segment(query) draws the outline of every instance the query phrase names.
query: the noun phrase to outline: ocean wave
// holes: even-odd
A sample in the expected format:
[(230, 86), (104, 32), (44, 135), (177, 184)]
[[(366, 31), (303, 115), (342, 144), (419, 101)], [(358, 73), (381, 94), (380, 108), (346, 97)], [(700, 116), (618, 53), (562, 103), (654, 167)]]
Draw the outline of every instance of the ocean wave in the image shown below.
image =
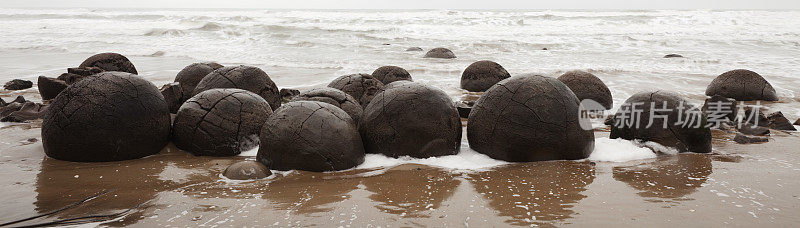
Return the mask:
[(186, 32), (182, 30), (176, 29), (152, 29), (144, 34), (142, 35), (147, 36), (182, 36), (186, 34)]
[(215, 31), (222, 30), (224, 26), (221, 24), (213, 22), (209, 22), (200, 27), (196, 28), (197, 30), (210, 31)]

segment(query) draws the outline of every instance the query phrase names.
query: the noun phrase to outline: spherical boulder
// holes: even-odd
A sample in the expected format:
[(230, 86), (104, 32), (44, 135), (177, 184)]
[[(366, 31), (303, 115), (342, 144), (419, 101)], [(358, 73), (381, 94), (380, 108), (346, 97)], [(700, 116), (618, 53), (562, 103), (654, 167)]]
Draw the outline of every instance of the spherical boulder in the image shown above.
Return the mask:
[(457, 110), (452, 101), (446, 93), (439, 89), (419, 82), (397, 81), (388, 85), (384, 91), (376, 95), (372, 102), (365, 107), (359, 127), (364, 143), (367, 152), (383, 154), (392, 157), (409, 156), (417, 158), (423, 158), (457, 154), (460, 148), (462, 129), (460, 118)]
[(181, 89), (181, 96), (179, 100), (182, 103), (190, 98), (194, 95), (194, 91), (197, 85), (205, 76), (209, 74), (215, 70), (224, 67), (218, 63), (210, 62), (205, 62), (203, 63), (194, 63), (187, 66), (180, 71), (176, 76), (174, 82), (179, 82)]
[(613, 105), (613, 99), (610, 91), (603, 81), (594, 75), (587, 72), (577, 70), (567, 72), (561, 75), (558, 79), (570, 88), (580, 101), (588, 99), (592, 100), (602, 105), (606, 109), (611, 109)]
[(101, 69), (105, 71), (117, 71), (130, 73), (134, 74), (138, 74), (138, 73), (135, 67), (129, 59), (122, 55), (117, 53), (100, 53), (92, 56), (88, 58), (78, 66), (82, 68), (89, 67), (96, 67)]
[(404, 69), (400, 67), (396, 66), (382, 66), (375, 70), (372, 74), (372, 76), (381, 81), (385, 85), (398, 80), (404, 80), (413, 81), (411, 75)]
[(223, 171), (223, 176), (233, 180), (251, 180), (262, 179), (272, 175), (272, 172), (263, 164), (259, 162), (255, 161), (243, 161), (232, 164)]
[(492, 61), (485, 60), (479, 61), (473, 63), (466, 68), (462, 74), (461, 81), (461, 88), (471, 92), (483, 92), (487, 90), (496, 83), (511, 76), (501, 65)]
[(256, 67), (240, 65), (242, 66), (223, 67), (215, 70), (207, 75), (198, 83), (193, 92), (195, 95), (207, 90), (217, 88), (234, 88), (246, 90), (257, 94), (266, 100), (274, 111), (281, 105), (281, 97), (277, 86), (264, 71)]
[(338, 89), (354, 97), (359, 102), (362, 107), (366, 107), (377, 93), (383, 90), (384, 84), (379, 80), (368, 74), (353, 74), (341, 76), (331, 82), (327, 87)]
[(749, 70), (739, 69), (723, 73), (714, 79), (708, 86), (706, 90), (706, 95), (711, 96), (716, 95), (720, 95), (728, 98), (732, 98), (738, 101), (746, 101), (757, 100), (774, 101), (778, 100), (775, 89), (759, 74)]
[(169, 142), (170, 128), (170, 116), (166, 102), (156, 86), (150, 82), (134, 74), (119, 72), (104, 72), (86, 78), (75, 83), (65, 89), (54, 99), (45, 112), (42, 125), (42, 139), (45, 154), (55, 159), (80, 162), (98, 162), (134, 159), (158, 153)]
[(689, 103), (679, 95), (671, 92), (662, 91), (638, 92), (626, 100), (615, 115), (614, 125), (611, 126), (610, 139), (621, 138), (628, 140), (638, 140), (655, 142), (664, 146), (676, 148), (680, 152), (710, 153), (712, 149), (710, 130), (707, 126), (707, 116), (700, 109)]
[(340, 90), (327, 87), (310, 90), (302, 93), (293, 98), (292, 101), (317, 101), (331, 104), (340, 108), (348, 114), (354, 121), (357, 124), (360, 120), (363, 110), (362, 106), (350, 95)]
[(473, 107), (468, 119), (467, 134), (470, 147), (476, 151), (498, 160), (514, 162), (524, 162), (565, 159), (570, 160), (583, 159), (588, 157), (594, 149), (594, 135), (592, 129), (581, 129), (581, 121), (589, 121), (579, 117), (579, 100), (569, 88), (557, 79), (538, 75), (527, 74), (509, 78), (498, 83), (483, 94)]
[(294, 101), (285, 104), (268, 118), (262, 129), (260, 146), (257, 155), (257, 159), (271, 169), (278, 170), (301, 170), (317, 172), (342, 170), (352, 168), (363, 163), (365, 154), (361, 138), (353, 121), (348, 114), (336, 106), (326, 103), (314, 101)]
[(259, 134), (264, 123), (272, 111), (268, 103), (258, 95), (248, 91), (239, 89), (210, 89), (202, 92), (186, 101), (178, 111), (173, 124), (173, 141), (176, 147), (199, 156), (234, 156), (256, 147), (259, 141)]
[(436, 58), (451, 59), (456, 58), (456, 57), (452, 51), (446, 48), (438, 47), (440, 48), (435, 48), (430, 50), (426, 53), (424, 57), (427, 58)]

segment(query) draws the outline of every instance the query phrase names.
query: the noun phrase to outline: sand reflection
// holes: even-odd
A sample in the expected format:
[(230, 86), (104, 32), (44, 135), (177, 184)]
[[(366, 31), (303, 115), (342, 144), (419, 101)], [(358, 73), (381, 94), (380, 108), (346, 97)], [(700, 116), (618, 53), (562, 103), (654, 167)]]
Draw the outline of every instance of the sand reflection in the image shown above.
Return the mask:
[(439, 208), (443, 202), (453, 196), (455, 190), (461, 182), (455, 178), (457, 175), (439, 168), (413, 164), (406, 164), (389, 169), (383, 174), (363, 179), (363, 184), (366, 186), (366, 190), (373, 193), (368, 198), (379, 203), (375, 208), (384, 213), (393, 214), (411, 218), (426, 218), (430, 217), (429, 211)]
[(706, 155), (685, 153), (673, 156), (660, 156), (653, 162), (649, 162), (637, 165), (624, 167), (615, 167), (613, 170), (613, 179), (624, 182), (635, 189), (641, 191), (637, 194), (643, 197), (651, 197), (675, 200), (686, 196), (694, 192), (706, 182), (707, 178), (712, 172), (712, 160)]

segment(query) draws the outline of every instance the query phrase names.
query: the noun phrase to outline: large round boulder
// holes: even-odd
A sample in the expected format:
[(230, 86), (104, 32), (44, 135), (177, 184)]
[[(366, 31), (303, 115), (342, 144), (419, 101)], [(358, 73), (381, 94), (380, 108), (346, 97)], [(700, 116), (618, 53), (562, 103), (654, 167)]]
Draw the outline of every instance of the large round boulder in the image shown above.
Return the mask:
[(452, 101), (446, 93), (439, 89), (419, 82), (398, 81), (388, 85), (385, 90), (377, 95), (370, 104), (365, 107), (359, 127), (364, 143), (367, 152), (383, 154), (392, 157), (409, 156), (417, 158), (423, 158), (457, 154), (460, 147), (462, 132), (460, 117)]
[(509, 78), (500, 82), (484, 93), (474, 106), (468, 118), (467, 134), (470, 148), (495, 159), (513, 162), (525, 162), (551, 160), (572, 160), (588, 158), (594, 148), (594, 135), (592, 129), (583, 129), (580, 121), (589, 121), (579, 117), (579, 100), (569, 88), (557, 79), (538, 75), (527, 74)]
[(326, 87), (314, 89), (301, 93), (293, 98), (292, 101), (317, 101), (331, 104), (344, 110), (354, 121), (357, 124), (360, 120), (363, 111), (362, 107), (357, 100), (348, 94), (340, 90), (333, 88)]
[(75, 83), (65, 89), (54, 99), (45, 112), (42, 125), (42, 140), (45, 153), (54, 159), (82, 162), (98, 162), (134, 159), (158, 153), (169, 142), (170, 126), (170, 117), (167, 105), (163, 97), (154, 84), (134, 74), (119, 72), (104, 72), (86, 78)]
[(258, 160), (274, 170), (301, 170), (317, 172), (341, 170), (352, 168), (363, 163), (365, 154), (361, 138), (354, 122), (346, 112), (336, 106), (326, 103), (314, 101), (293, 101), (285, 104), (274, 112), (267, 120), (262, 129), (260, 145), (257, 156)]
[(483, 92), (487, 90), (496, 83), (512, 76), (499, 64), (492, 61), (484, 60), (482, 61), (478, 61), (473, 63), (466, 68), (462, 74), (461, 81), (461, 88), (471, 92)]
[(707, 126), (706, 114), (677, 94), (663, 91), (639, 92), (626, 100), (615, 115), (615, 121), (611, 128), (610, 139), (621, 138), (628, 140), (639, 140), (659, 143), (664, 146), (676, 148), (680, 152), (708, 153), (712, 150), (710, 130)]
[(757, 100), (774, 101), (778, 100), (775, 89), (772, 87), (770, 83), (757, 73), (749, 70), (739, 69), (723, 73), (714, 79), (708, 86), (706, 90), (706, 95), (711, 96), (716, 95), (720, 95), (728, 98), (732, 98), (738, 101), (746, 101)]
[(603, 81), (594, 75), (587, 72), (577, 70), (567, 72), (561, 75), (558, 79), (570, 88), (580, 101), (588, 99), (592, 100), (602, 105), (606, 109), (611, 109), (613, 105), (613, 99), (610, 91)]
[(405, 80), (412, 81), (411, 75), (404, 69), (400, 67), (396, 66), (383, 66), (376, 69), (372, 74), (372, 76), (381, 81), (385, 85), (395, 81), (401, 80)]
[(430, 50), (426, 53), (424, 57), (427, 58), (438, 58), (449, 59), (456, 58), (456, 57), (452, 51), (446, 48), (438, 47), (440, 48), (435, 48)]
[(384, 84), (379, 80), (368, 74), (353, 74), (341, 76), (333, 80), (327, 87), (338, 89), (354, 97), (359, 102), (362, 107), (366, 107), (377, 93), (381, 92), (383, 90)]
[(194, 95), (194, 91), (198, 83), (207, 75), (218, 69), (224, 67), (218, 63), (210, 62), (205, 62), (203, 63), (194, 63), (187, 66), (180, 71), (176, 76), (174, 81), (180, 83), (180, 88), (181, 96), (179, 100), (182, 104), (183, 103)]
[(177, 148), (199, 156), (234, 156), (256, 147), (259, 143), (259, 135), (262, 127), (268, 116), (272, 115), (272, 110), (267, 102), (261, 97), (249, 91), (238, 89), (210, 89), (202, 92), (186, 101), (178, 111), (173, 124), (173, 141)]
[(204, 77), (196, 86), (193, 93), (195, 95), (207, 90), (217, 88), (234, 88), (246, 90), (257, 94), (266, 100), (274, 111), (281, 105), (281, 97), (277, 86), (265, 72), (257, 67), (240, 65), (242, 66), (223, 67), (215, 70)]
[(134, 74), (138, 74), (138, 73), (135, 67), (129, 59), (122, 55), (117, 53), (100, 53), (92, 56), (88, 58), (78, 66), (82, 68), (89, 67), (96, 67), (101, 69), (105, 71), (115, 71), (126, 72)]

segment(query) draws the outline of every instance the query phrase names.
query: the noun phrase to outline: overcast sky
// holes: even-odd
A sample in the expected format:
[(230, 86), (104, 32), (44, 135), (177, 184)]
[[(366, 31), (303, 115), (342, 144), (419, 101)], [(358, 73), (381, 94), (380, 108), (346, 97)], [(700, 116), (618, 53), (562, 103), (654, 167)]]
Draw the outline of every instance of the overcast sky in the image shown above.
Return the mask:
[(643, 0), (523, 0), (361, 0), (219, 0), (0, 0), (0, 8), (35, 7), (59, 8), (66, 7), (97, 8), (251, 8), (274, 9), (800, 9), (800, 0), (667, 0), (663, 1)]

